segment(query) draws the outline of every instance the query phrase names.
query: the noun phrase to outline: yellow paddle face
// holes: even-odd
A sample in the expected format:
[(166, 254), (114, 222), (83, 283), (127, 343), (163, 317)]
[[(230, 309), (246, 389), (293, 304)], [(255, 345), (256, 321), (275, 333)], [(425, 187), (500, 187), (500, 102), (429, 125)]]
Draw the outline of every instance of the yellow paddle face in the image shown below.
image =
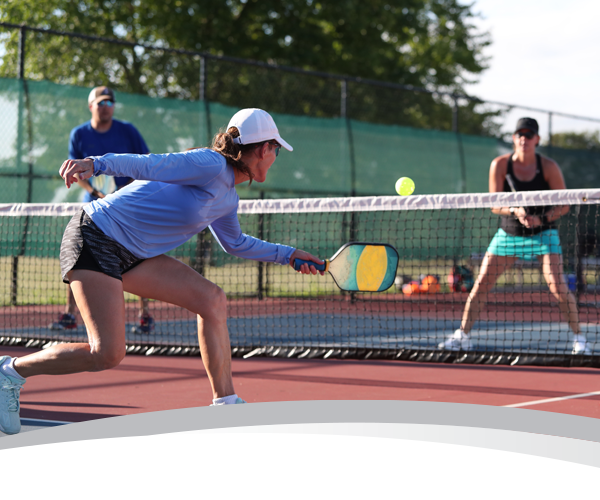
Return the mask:
[(356, 277), (357, 285), (359, 290), (377, 291), (381, 285), (387, 271), (388, 263), (386, 248), (385, 246), (377, 246), (371, 245), (365, 247), (362, 252), (356, 267)]
[(385, 291), (393, 284), (398, 263), (398, 254), (393, 247), (383, 244), (361, 243), (351, 243), (344, 246), (332, 257), (328, 270), (340, 288), (347, 291)]

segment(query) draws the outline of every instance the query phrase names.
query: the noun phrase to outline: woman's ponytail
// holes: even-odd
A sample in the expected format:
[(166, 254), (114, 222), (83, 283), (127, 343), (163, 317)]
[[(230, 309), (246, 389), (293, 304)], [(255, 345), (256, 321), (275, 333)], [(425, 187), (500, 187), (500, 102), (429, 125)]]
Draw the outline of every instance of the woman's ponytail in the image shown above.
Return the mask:
[(211, 149), (225, 157), (227, 162), (231, 164), (235, 168), (249, 177), (251, 185), (254, 175), (242, 159), (243, 152), (256, 148), (257, 144), (244, 145), (236, 144), (233, 140), (240, 135), (239, 130), (235, 127), (231, 127), (225, 132), (220, 132), (215, 135)]

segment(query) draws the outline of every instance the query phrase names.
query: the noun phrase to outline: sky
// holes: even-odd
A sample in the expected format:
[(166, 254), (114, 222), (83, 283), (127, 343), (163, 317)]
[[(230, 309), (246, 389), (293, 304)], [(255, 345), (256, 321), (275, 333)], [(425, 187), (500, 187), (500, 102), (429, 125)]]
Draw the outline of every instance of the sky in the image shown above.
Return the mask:
[[(552, 132), (571, 131), (600, 131), (600, 1), (596, 0), (475, 0), (472, 11), (481, 13), (482, 18), (474, 21), (477, 28), (491, 32), (492, 44), (483, 54), (491, 57), (488, 63), (489, 67), (479, 78), (479, 83), (465, 87), (469, 94), (485, 99), (595, 118), (597, 122), (582, 121), (552, 116)], [(531, 116), (537, 119), (540, 125), (540, 135), (545, 138), (548, 133), (548, 114), (516, 109), (507, 115), (506, 127), (511, 128), (520, 116)]]

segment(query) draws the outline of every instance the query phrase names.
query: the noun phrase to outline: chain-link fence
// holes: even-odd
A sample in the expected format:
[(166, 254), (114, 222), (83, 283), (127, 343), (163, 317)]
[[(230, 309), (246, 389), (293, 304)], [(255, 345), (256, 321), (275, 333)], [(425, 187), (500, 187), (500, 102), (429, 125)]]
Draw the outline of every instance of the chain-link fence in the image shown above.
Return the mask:
[[(511, 128), (515, 109), (539, 119), (546, 143), (539, 151), (557, 160), (563, 169), (568, 187), (597, 187), (600, 183), (600, 151), (566, 150), (552, 146), (552, 127), (558, 118), (600, 123), (600, 120), (482, 100), (439, 90), (418, 88), (304, 70), (189, 51), (149, 46), (90, 36), (0, 23), (0, 39), (4, 45), (0, 90), (0, 202), (46, 202), (75, 201), (81, 191), (66, 192), (56, 172), (66, 156), (70, 129), (90, 119), (86, 98), (91, 86), (107, 84), (117, 90), (116, 118), (131, 122), (140, 130), (152, 152), (167, 152), (209, 144), (212, 135), (226, 124), (237, 108), (260, 107), (273, 114), (283, 136), (296, 148), (293, 154), (281, 154), (266, 183), (241, 192), (247, 197), (393, 194), (394, 181), (401, 176), (409, 176), (416, 181), (417, 193), (486, 192), (489, 163), (496, 156), (512, 149), (503, 132)], [(69, 58), (68, 72), (57, 61)]]

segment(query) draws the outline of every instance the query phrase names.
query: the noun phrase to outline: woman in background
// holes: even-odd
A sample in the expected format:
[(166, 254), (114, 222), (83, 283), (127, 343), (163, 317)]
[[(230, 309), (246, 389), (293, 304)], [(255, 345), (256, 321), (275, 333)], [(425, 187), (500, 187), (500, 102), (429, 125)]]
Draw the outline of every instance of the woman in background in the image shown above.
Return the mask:
[[(562, 315), (568, 323), (573, 335), (572, 354), (591, 354), (585, 336), (581, 334), (576, 299), (569, 290), (564, 276), (562, 252), (556, 224), (557, 220), (568, 212), (569, 206), (541, 207), (511, 207), (493, 208), (492, 212), (501, 216), (501, 226), (489, 246), (482, 262), (480, 272), (466, 303), (460, 328), (446, 340), (438, 345), (440, 349), (469, 351), (474, 347), (469, 334), (474, 323), (479, 317), (491, 290), (500, 276), (520, 258), (531, 260), (535, 256), (541, 261), (543, 274), (553, 296), (557, 299)], [(518, 122), (513, 137), (514, 152), (497, 157), (492, 161), (489, 176), (489, 192), (532, 191), (566, 189), (564, 178), (557, 163), (536, 153), (536, 148), (540, 140), (538, 122), (531, 118), (521, 118)]]

